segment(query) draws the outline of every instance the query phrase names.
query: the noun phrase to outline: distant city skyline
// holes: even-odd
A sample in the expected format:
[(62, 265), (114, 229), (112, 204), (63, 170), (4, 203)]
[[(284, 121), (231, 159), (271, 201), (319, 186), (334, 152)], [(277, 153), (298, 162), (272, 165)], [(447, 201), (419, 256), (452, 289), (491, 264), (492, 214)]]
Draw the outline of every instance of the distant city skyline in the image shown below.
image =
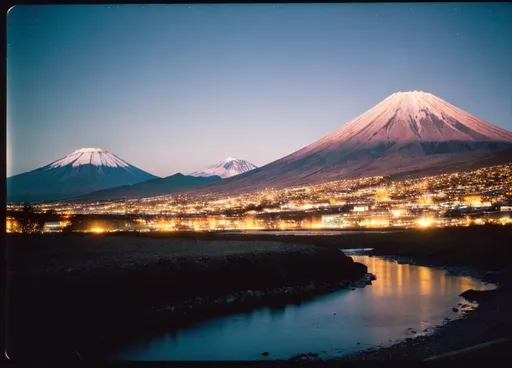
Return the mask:
[(33, 170), (65, 156), (76, 149), (88, 147), (104, 148), (143, 170), (162, 177), (180, 172), (186, 174), (202, 169), (228, 157), (236, 157), (261, 166), (287, 155), (331, 133), (395, 92), (417, 90), (431, 93), (490, 123), (512, 131), (512, 3), (391, 3), (385, 4), (341, 3), (335, 4), (102, 5), (15, 6), (7, 13), (7, 177)]

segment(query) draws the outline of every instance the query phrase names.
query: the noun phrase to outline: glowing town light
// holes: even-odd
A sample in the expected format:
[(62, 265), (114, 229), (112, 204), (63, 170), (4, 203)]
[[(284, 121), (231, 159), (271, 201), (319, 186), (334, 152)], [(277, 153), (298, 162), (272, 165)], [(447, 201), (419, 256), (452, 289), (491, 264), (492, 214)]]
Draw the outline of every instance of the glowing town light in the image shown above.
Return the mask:
[(394, 209), (396, 210), (392, 210), (392, 213), (393, 217), (399, 217), (403, 215), (404, 213), (404, 211), (400, 209)]
[(321, 229), (323, 226), (321, 222), (318, 222), (315, 221), (311, 222), (310, 228), (313, 229)]
[(94, 233), (99, 234), (104, 232), (105, 230), (99, 227), (95, 227), (91, 229), (91, 232)]
[(512, 218), (501, 218), (500, 221), (501, 224), (504, 225), (512, 224)]
[(431, 194), (429, 193), (425, 193), (427, 194), (424, 194), (420, 197), (417, 200), (418, 204), (423, 205), (429, 205), (433, 204), (433, 199)]
[(369, 210), (369, 207), (367, 206), (354, 206), (353, 211), (356, 212), (365, 212)]
[(464, 198), (464, 202), (469, 205), (475, 207), (477, 207), (481, 205), (482, 203), (482, 196), (476, 195), (472, 195), (474, 196), (467, 196)]
[(172, 231), (174, 230), (174, 226), (171, 224), (166, 223), (162, 225), (159, 229), (159, 231)]
[(433, 225), (433, 220), (429, 218), (419, 218), (417, 222), (418, 226), (422, 228), (427, 228)]

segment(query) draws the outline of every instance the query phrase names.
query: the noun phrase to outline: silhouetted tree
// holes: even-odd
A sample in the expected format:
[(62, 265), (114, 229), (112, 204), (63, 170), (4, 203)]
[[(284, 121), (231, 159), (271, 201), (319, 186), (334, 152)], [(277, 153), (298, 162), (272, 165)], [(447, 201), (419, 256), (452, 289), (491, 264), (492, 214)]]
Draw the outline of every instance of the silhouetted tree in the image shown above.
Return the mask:
[(19, 220), (20, 229), (23, 234), (34, 234), (41, 233), (44, 225), (44, 220), (40, 214), (36, 213), (33, 207), (29, 204), (25, 204), (20, 215)]

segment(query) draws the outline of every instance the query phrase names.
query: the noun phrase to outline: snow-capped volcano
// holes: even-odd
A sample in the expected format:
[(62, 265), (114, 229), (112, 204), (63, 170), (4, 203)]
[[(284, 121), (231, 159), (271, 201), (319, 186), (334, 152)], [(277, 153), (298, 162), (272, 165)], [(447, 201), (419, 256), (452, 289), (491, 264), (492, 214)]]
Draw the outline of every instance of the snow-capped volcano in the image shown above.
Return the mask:
[(258, 168), (253, 164), (245, 160), (229, 157), (224, 160), (219, 162), (203, 170), (192, 173), (189, 175), (199, 177), (218, 176), (222, 178), (227, 178), (235, 176), (252, 170)]
[(363, 114), (344, 125), (338, 130), (295, 152), (253, 171), (214, 185), (218, 192), (225, 192), (261, 189), (267, 187), (283, 187), (306, 184), (320, 183), (340, 179), (379, 175), (388, 175), (412, 173), (417, 174), (451, 172), (461, 169), (508, 162), (512, 161), (512, 133), (502, 128), (493, 125), (468, 113), (432, 94), (420, 91), (394, 93)]
[(129, 164), (115, 155), (109, 152), (105, 149), (97, 148), (83, 148), (76, 150), (63, 158), (62, 158), (48, 165), (52, 168), (65, 166), (71, 164), (73, 168), (82, 165), (87, 165), (117, 167), (129, 167)]
[(420, 91), (412, 91), (410, 92), (399, 92), (393, 94), (362, 115), (346, 124), (336, 132), (329, 135), (309, 146), (309, 150), (314, 150), (334, 143), (338, 146), (356, 145), (378, 143), (392, 143), (420, 141), (438, 142), (445, 141), (463, 141), (467, 142), (482, 141), (512, 141), (512, 133), (480, 119), (439, 98), (432, 94)]
[(7, 202), (31, 202), (56, 200), (84, 194), (99, 190), (125, 185), (130, 185), (157, 178), (157, 177), (139, 169), (106, 150), (97, 148), (82, 148), (71, 153), (66, 156), (38, 169), (11, 177), (7, 179)]

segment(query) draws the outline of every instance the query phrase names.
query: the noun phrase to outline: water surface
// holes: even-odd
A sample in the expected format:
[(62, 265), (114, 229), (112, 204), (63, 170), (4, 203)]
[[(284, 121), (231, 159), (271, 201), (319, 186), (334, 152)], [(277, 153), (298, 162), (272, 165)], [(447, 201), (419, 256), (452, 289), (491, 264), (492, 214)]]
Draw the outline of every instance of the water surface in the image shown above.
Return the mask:
[[(378, 278), (373, 284), (361, 289), (338, 291), (298, 305), (288, 305), (283, 308), (258, 308), (249, 313), (244, 313), (217, 318), (190, 327), (153, 336), (149, 339), (139, 341), (112, 353), (110, 358), (124, 360), (260, 360), (287, 359), (297, 354), (311, 352), (318, 353), (321, 358), (337, 357), (383, 344), (388, 345), (394, 342), (426, 333), (436, 325), (441, 325), (446, 317), (453, 319), (460, 317), (461, 313), (454, 313), (451, 309), (461, 303), (472, 304), (458, 295), (467, 289), (486, 290), (496, 287), (465, 276), (452, 276), (439, 269), (403, 264), (375, 257), (356, 255), (353, 260), (366, 264), (370, 272), (376, 274)], [(261, 352), (270, 352), (267, 357), (262, 356)]]
[(234, 235), (240, 234), (249, 235), (277, 235), (300, 236), (331, 236), (336, 235), (359, 234), (369, 234), (373, 233), (375, 234), (392, 233), (408, 231), (409, 230), (402, 230), (395, 229), (391, 230), (333, 230), (329, 231), (323, 230), (278, 230), (274, 231), (262, 230), (256, 230), (238, 231), (224, 232), (221, 234)]

